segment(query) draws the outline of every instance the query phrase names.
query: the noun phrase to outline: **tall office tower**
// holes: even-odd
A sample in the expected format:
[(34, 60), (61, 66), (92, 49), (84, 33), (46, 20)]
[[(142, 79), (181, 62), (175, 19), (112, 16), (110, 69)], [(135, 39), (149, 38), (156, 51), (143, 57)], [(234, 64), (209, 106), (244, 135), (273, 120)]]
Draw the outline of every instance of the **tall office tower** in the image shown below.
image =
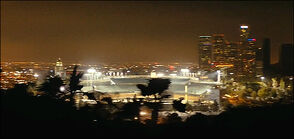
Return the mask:
[(228, 70), (233, 73), (237, 71), (239, 67), (238, 56), (238, 43), (232, 42), (226, 42), (226, 45), (223, 52), (224, 52), (225, 64), (229, 67), (231, 65), (233, 66)]
[(263, 49), (261, 48), (257, 48), (256, 53), (256, 76), (259, 77), (260, 77), (264, 75), (263, 72), (263, 51), (262, 53)]
[(293, 76), (293, 46), (294, 48), (293, 44), (284, 44), (281, 46), (281, 50), (279, 62), (280, 69), (283, 73), (282, 74), (290, 76)]
[(55, 68), (55, 76), (58, 76), (62, 78), (63, 79), (67, 78), (66, 77), (66, 74), (63, 67), (63, 64), (60, 58), (59, 58), (56, 63)]
[(240, 37), (240, 48), (241, 64), (240, 62), (241, 67), (240, 67), (241, 72), (239, 73), (241, 76), (254, 77), (256, 73), (256, 67), (255, 63), (256, 55), (256, 51), (257, 49), (255, 45), (256, 39), (252, 39), (249, 32), (248, 26), (244, 25), (243, 25), (241, 26), (240, 27), (241, 34)]
[(271, 39), (268, 38), (264, 39), (263, 43), (262, 52), (263, 68), (263, 72), (264, 74), (270, 70), (271, 62), (270, 64), (271, 56), (271, 49), (270, 40)]
[(224, 56), (224, 51), (225, 45), (224, 34), (213, 34), (212, 43), (212, 55), (213, 63), (216, 64), (225, 64), (226, 62), (226, 60)]
[(212, 60), (212, 47), (211, 36), (200, 36), (199, 39), (199, 64), (200, 68), (207, 70), (211, 69), (210, 68), (210, 67)]

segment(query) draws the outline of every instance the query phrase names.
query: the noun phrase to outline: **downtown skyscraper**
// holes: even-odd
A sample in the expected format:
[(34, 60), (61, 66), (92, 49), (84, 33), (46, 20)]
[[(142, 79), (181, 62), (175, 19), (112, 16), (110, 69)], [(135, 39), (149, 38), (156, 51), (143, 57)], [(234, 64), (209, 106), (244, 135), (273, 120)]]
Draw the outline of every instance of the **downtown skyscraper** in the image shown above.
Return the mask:
[(240, 30), (241, 34), (240, 35), (239, 49), (240, 55), (239, 53), (240, 59), (239, 63), (240, 65), (238, 75), (248, 78), (249, 77), (255, 77), (256, 75), (256, 51), (258, 50), (255, 44), (256, 44), (256, 39), (252, 38), (250, 33), (249, 31), (249, 27), (246, 25), (242, 25), (241, 27), (240, 25)]
[(199, 66), (201, 69), (208, 70), (211, 68), (212, 58), (212, 43), (211, 36), (199, 36), (199, 45), (198, 49), (199, 55)]
[(212, 70), (225, 69), (229, 73), (235, 77), (240, 79), (243, 78), (245, 79), (249, 77), (256, 77), (257, 73), (259, 77), (262, 76), (262, 58), (256, 55), (260, 50), (256, 45), (256, 39), (252, 38), (251, 34), (247, 25), (241, 25), (240, 28), (240, 39), (238, 42), (234, 42), (225, 40), (224, 34), (213, 34), (210, 36), (199, 36), (199, 67), (205, 70)]

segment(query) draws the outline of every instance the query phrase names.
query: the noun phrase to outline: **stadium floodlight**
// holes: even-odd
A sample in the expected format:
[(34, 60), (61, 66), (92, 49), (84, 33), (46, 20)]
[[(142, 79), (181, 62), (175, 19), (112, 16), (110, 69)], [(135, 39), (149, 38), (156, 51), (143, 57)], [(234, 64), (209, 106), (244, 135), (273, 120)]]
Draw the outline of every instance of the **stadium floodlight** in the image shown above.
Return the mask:
[(181, 72), (186, 73), (190, 72), (189, 69), (181, 69)]
[(95, 73), (97, 71), (93, 68), (91, 68), (86, 71), (90, 73)]

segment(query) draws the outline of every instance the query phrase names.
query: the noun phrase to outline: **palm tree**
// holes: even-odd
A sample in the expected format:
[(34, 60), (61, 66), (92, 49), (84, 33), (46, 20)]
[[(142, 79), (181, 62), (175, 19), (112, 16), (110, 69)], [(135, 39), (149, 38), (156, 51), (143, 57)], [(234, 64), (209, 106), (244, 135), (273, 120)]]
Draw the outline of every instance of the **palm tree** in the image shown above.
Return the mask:
[(158, 112), (161, 107), (161, 102), (163, 98), (168, 98), (170, 95), (163, 93), (166, 89), (167, 90), (170, 84), (171, 83), (169, 79), (166, 79), (157, 78), (149, 80), (149, 82), (147, 86), (142, 84), (138, 84), (137, 86), (141, 91), (141, 95), (145, 96), (149, 96), (153, 95), (154, 97), (155, 103), (147, 103), (149, 107), (150, 107), (153, 109), (152, 112), (152, 123), (155, 124), (157, 123), (158, 119)]
[(83, 72), (79, 72), (78, 74), (77, 70), (78, 66), (76, 64), (73, 70), (73, 73), (71, 75), (69, 85), (70, 99), (72, 99), (72, 97), (76, 92), (77, 90), (81, 90), (83, 87), (83, 85), (80, 85), (81, 79), (83, 75)]
[(60, 87), (64, 85), (63, 81), (59, 76), (55, 76), (53, 77), (47, 76), (45, 80), (37, 89), (38, 91), (46, 93), (44, 94), (53, 98), (59, 98), (59, 96), (62, 92), (60, 91)]

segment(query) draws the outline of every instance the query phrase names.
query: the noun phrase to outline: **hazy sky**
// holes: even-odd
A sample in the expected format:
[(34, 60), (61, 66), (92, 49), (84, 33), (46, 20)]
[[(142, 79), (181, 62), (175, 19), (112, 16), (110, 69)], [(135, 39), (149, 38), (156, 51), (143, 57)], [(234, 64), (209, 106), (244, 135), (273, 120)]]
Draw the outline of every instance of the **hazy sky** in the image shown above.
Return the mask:
[(239, 35), (239, 26), (242, 24), (248, 24), (252, 34), (257, 40), (257, 45), (261, 47), (263, 39), (267, 37), (271, 38), (272, 44), (272, 62), (278, 61), (278, 49), (282, 43), (293, 43), (293, 2), (250, 2), (246, 1), (238, 2), (171, 2), (164, 1), (158, 2), (103, 2), (99, 1), (77, 2), (72, 1), (62, 2), (5, 2), (1, 1), (1, 61), (43, 61), (54, 62), (60, 56), (64, 62), (84, 62), (88, 63), (111, 62), (134, 62), (138, 61), (175, 62), (193, 62), (198, 63), (198, 53), (197, 48), (199, 35), (209, 35), (215, 33), (224, 33), (227, 40), (232, 41), (238, 41)]

